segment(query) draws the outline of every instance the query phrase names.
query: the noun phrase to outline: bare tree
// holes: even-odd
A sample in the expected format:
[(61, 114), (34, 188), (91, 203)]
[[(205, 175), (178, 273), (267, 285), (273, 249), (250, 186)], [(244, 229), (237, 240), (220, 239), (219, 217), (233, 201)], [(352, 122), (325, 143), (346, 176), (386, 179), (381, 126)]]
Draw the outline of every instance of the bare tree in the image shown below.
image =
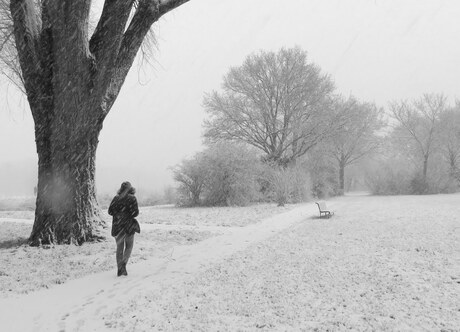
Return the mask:
[(245, 142), (263, 151), (267, 159), (285, 165), (303, 155), (319, 142), (333, 133), (339, 123), (330, 110), (334, 86), (329, 76), (322, 74), (319, 67), (307, 62), (307, 54), (299, 48), (283, 49), (277, 52), (261, 52), (248, 56), (242, 65), (231, 69), (224, 78), (221, 93), (213, 92), (205, 96), (204, 105), (211, 118), (205, 122), (205, 137), (211, 141), (226, 140)]
[(421, 170), (422, 180), (426, 182), (430, 156), (435, 151), (439, 136), (439, 120), (441, 115), (446, 109), (447, 100), (445, 96), (433, 94), (425, 94), (420, 99), (409, 102), (403, 101), (390, 103), (390, 108), (391, 114), (397, 124), (394, 129), (393, 134), (394, 138), (398, 141), (405, 150), (408, 156), (413, 158), (417, 162), (421, 164)]
[[(29, 103), (35, 125), (35, 137), (38, 156), (38, 188), (34, 226), (29, 241), (33, 246), (42, 243), (80, 243), (101, 237), (100, 230), (104, 223), (100, 217), (95, 190), (95, 157), (99, 134), (104, 120), (117, 97), (135, 57), (151, 27), (162, 16), (189, 0), (105, 0), (101, 15), (94, 31), (90, 36), (89, 21), (92, 0), (10, 0), (8, 17), (12, 20), (12, 31), (6, 23), (1, 36), (0, 45), (13, 42), (19, 63), (21, 81)], [(14, 60), (14, 55), (8, 61)]]
[(326, 148), (337, 163), (339, 174), (339, 189), (342, 194), (345, 188), (345, 171), (346, 167), (360, 160), (364, 157), (376, 151), (380, 144), (381, 140), (377, 133), (378, 130), (382, 128), (383, 124), (382, 117), (383, 110), (376, 107), (376, 105), (371, 103), (359, 102), (351, 96), (348, 100), (338, 99), (336, 103), (337, 111), (344, 114), (342, 118), (347, 120), (341, 128), (331, 139), (326, 142)]
[(440, 115), (440, 123), (439, 125), (440, 129), (439, 133), (440, 137), (440, 149), (449, 168), (449, 176), (454, 179), (460, 182), (460, 164), (459, 166), (460, 158), (460, 104), (458, 101), (456, 106), (447, 110)]

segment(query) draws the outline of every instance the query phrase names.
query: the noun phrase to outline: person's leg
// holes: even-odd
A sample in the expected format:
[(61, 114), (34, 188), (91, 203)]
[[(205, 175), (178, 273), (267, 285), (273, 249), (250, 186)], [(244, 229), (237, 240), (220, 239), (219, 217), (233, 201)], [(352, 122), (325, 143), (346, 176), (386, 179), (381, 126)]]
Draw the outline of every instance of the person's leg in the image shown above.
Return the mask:
[(117, 249), (116, 250), (116, 258), (118, 271), (120, 272), (120, 270), (123, 264), (123, 259), (125, 243), (125, 238), (126, 236), (123, 232), (119, 234), (115, 237)]
[(123, 256), (123, 262), (126, 267), (126, 265), (129, 259), (133, 248), (134, 240), (134, 234), (133, 234), (125, 237), (125, 243), (126, 245)]

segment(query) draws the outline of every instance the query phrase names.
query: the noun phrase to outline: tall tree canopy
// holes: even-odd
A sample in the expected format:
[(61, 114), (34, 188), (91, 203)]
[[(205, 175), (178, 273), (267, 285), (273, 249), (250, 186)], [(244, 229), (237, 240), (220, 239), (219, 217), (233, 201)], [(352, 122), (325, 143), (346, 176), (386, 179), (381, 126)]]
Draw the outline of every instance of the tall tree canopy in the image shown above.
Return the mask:
[(205, 123), (205, 137), (212, 141), (229, 140), (245, 142), (263, 151), (268, 159), (284, 165), (303, 155), (319, 142), (333, 133), (341, 123), (331, 108), (334, 88), (334, 84), (328, 75), (322, 73), (319, 67), (307, 61), (307, 53), (299, 48), (283, 49), (277, 52), (261, 52), (248, 56), (241, 66), (230, 69), (223, 79), (222, 92), (213, 92), (205, 96), (204, 103), (205, 108), (210, 117)]
[(0, 28), (0, 43), (3, 63), (10, 64), (8, 74), (18, 74), (29, 103), (35, 125), (35, 137), (38, 156), (38, 189), (34, 227), (29, 240), (32, 245), (48, 243), (80, 243), (99, 238), (103, 221), (100, 217), (95, 190), (95, 155), (100, 131), (104, 120), (116, 99), (137, 53), (151, 27), (160, 17), (190, 0), (105, 0), (97, 25), (91, 35), (89, 27), (91, 0), (11, 0), (8, 7), (6, 0), (0, 0), (3, 13)]

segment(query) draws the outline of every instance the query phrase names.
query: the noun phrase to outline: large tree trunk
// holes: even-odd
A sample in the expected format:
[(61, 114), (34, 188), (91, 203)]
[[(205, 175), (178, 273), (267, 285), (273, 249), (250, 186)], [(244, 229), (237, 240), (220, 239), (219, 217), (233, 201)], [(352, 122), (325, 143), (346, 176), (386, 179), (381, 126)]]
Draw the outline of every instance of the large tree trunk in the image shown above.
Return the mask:
[(63, 125), (65, 131), (53, 132), (48, 122), (48, 127), (36, 125), (36, 133), (37, 151), (39, 159), (38, 176), (38, 182), (35, 219), (34, 226), (28, 242), (32, 245), (36, 245), (53, 243), (58, 244), (72, 243), (79, 244), (88, 241), (99, 239), (103, 237), (101, 232), (104, 225), (96, 198), (95, 177), (95, 162), (96, 150), (98, 142), (99, 128), (78, 125), (74, 123), (74, 128)]

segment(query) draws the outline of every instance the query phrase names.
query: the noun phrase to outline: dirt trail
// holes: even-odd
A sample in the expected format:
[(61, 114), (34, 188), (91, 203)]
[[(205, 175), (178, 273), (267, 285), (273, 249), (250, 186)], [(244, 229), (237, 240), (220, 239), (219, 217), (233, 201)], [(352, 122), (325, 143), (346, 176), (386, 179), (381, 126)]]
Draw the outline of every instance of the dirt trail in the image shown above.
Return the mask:
[(293, 210), (266, 219), (259, 223), (243, 227), (218, 227), (225, 233), (193, 245), (175, 247), (168, 258), (153, 258), (144, 262), (128, 266), (129, 276), (117, 278), (114, 271), (99, 273), (79, 279), (45, 290), (0, 300), (0, 325), (7, 331), (99, 331), (108, 329), (104, 321), (104, 316), (112, 312), (118, 307), (148, 291), (166, 287), (191, 277), (198, 272), (245, 248), (250, 245), (266, 239), (283, 230), (312, 216), (317, 214), (317, 207), (312, 203), (301, 205)]

